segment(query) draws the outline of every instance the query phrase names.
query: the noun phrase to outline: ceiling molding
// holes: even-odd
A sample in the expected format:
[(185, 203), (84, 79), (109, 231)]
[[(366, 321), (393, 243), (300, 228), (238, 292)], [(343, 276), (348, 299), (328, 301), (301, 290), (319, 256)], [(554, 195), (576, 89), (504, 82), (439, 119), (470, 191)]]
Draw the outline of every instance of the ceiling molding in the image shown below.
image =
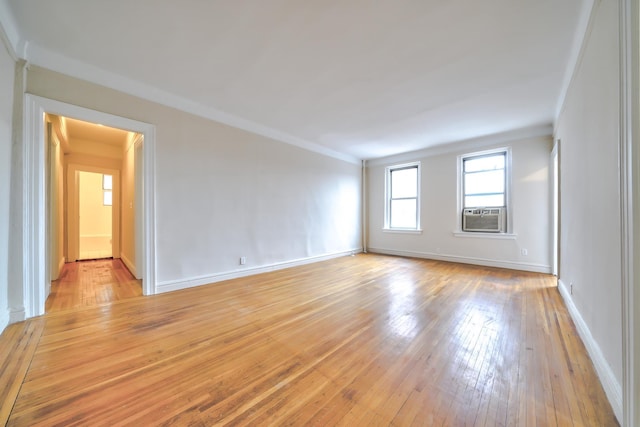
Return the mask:
[(400, 154), (396, 155), (367, 160), (367, 166), (376, 166), (402, 162), (460, 151), (471, 150), (494, 145), (498, 145), (538, 137), (552, 137), (553, 127), (551, 124), (544, 124), (486, 136), (460, 141), (441, 144), (424, 149)]
[(583, 48), (587, 35), (590, 31), (591, 25), (591, 21), (596, 2), (595, 0), (585, 0), (574, 36), (570, 54), (568, 58), (565, 73), (558, 97), (558, 102), (555, 111), (554, 121), (557, 121), (564, 107), (565, 101), (568, 91), (572, 84), (577, 67), (583, 54)]
[(28, 43), (26, 50), (29, 63), (35, 65), (73, 77), (94, 83), (172, 108), (237, 128), (314, 152), (351, 163), (360, 165), (361, 160), (355, 157), (329, 149), (313, 142), (305, 140), (263, 125), (192, 101), (188, 99), (160, 89), (59, 54), (32, 43)]
[(17, 61), (20, 57), (18, 54), (18, 48), (21, 44), (22, 39), (18, 31), (14, 16), (8, 4), (7, 0), (0, 0), (0, 37), (8, 52), (14, 61)]

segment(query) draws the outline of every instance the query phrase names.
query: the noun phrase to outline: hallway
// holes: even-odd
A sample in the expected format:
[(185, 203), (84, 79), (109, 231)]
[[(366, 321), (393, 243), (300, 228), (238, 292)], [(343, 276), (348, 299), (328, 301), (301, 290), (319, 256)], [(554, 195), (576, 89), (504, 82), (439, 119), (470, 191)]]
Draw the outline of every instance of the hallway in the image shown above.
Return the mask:
[(46, 302), (45, 308), (47, 313), (51, 313), (73, 308), (95, 306), (142, 295), (141, 281), (135, 279), (124, 265), (120, 259), (103, 259), (97, 260), (83, 261), (65, 264), (58, 280), (52, 281), (51, 292)]

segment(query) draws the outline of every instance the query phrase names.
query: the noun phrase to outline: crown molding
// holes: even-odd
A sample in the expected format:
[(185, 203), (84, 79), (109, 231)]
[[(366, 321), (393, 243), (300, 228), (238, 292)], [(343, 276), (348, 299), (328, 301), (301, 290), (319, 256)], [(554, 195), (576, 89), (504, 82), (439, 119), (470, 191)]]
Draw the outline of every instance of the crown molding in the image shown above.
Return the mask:
[(578, 65), (581, 61), (583, 54), (584, 46), (587, 35), (590, 31), (592, 24), (591, 23), (596, 0), (584, 0), (584, 5), (578, 20), (578, 24), (574, 36), (571, 50), (566, 64), (565, 73), (559, 95), (555, 112), (555, 121), (557, 121), (564, 107), (568, 91), (572, 84)]
[(316, 143), (299, 138), (292, 135), (193, 101), (184, 97), (103, 69), (51, 51), (34, 43), (29, 43), (26, 50), (29, 63), (57, 72), (119, 91), (153, 102), (201, 117), (218, 122), (307, 150), (354, 164), (360, 165), (361, 160), (352, 156), (329, 149)]
[(535, 126), (527, 127), (504, 132), (461, 141), (445, 143), (429, 147), (425, 149), (398, 154), (396, 155), (367, 160), (367, 166), (377, 166), (391, 163), (408, 161), (428, 157), (450, 153), (477, 149), (531, 138), (542, 137), (552, 137), (553, 128), (551, 124), (544, 124)]

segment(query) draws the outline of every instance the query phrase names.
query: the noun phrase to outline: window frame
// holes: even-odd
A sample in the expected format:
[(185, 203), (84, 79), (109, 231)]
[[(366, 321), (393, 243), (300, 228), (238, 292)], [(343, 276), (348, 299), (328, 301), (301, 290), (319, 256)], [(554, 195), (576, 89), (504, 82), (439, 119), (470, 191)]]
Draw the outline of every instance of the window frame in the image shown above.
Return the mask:
[[(385, 167), (385, 194), (384, 225), (383, 230), (387, 232), (410, 233), (421, 233), (420, 221), (421, 189), (421, 162), (419, 161), (393, 165)], [(391, 227), (391, 205), (393, 200), (406, 200), (409, 199), (416, 199), (416, 228), (398, 227)], [(401, 170), (411, 169), (416, 168), (416, 197), (407, 197), (392, 199), (391, 189), (392, 172)]]
[[(458, 156), (458, 196), (457, 225), (456, 236), (470, 236), (500, 238), (502, 236), (512, 236), (512, 205), (511, 194), (512, 164), (511, 147), (501, 147), (492, 149), (475, 152), (466, 153)], [(498, 233), (490, 232), (464, 231), (462, 228), (462, 218), (465, 207), (465, 179), (464, 162), (471, 159), (484, 157), (488, 157), (500, 154), (505, 155), (504, 174), (504, 206), (499, 206), (503, 209), (506, 216), (505, 229)], [(473, 208), (486, 207), (499, 207), (497, 206), (474, 206)]]

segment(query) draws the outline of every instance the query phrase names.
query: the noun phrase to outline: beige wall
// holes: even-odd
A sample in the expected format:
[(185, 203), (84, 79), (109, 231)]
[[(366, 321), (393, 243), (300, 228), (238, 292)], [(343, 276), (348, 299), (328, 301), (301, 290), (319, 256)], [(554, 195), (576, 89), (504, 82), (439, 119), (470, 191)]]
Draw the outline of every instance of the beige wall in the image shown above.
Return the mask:
[(79, 171), (79, 207), (80, 219), (79, 223), (80, 251), (80, 259), (97, 258), (111, 256), (112, 251), (111, 247), (112, 227), (112, 206), (107, 206), (103, 204), (102, 174)]
[(134, 275), (139, 276), (137, 272), (135, 244), (135, 232), (136, 234), (135, 221), (135, 143), (140, 135), (134, 134), (130, 134), (130, 138), (124, 148), (124, 152), (122, 162), (122, 176), (121, 185), (122, 193), (121, 216), (121, 258), (125, 264)]
[(62, 150), (62, 144), (58, 135), (55, 129), (55, 123), (51, 123), (50, 133), (49, 155), (49, 184), (48, 188), (49, 210), (49, 244), (50, 280), (56, 280), (65, 261), (64, 250), (64, 242), (65, 238), (64, 227), (64, 168), (64, 154)]
[[(393, 158), (375, 160), (368, 169), (368, 183), (369, 250), (373, 252), (391, 253), (428, 258), (534, 271), (550, 272), (551, 268), (549, 168), (552, 137), (536, 137), (497, 143), (483, 140), (481, 144), (462, 143), (450, 145), (444, 153), (441, 148), (417, 153), (409, 153)], [(480, 151), (507, 147), (511, 150), (511, 199), (510, 221), (512, 226), (510, 238), (481, 237), (475, 233), (467, 233), (464, 238), (453, 233), (458, 230), (460, 219), (458, 208), (458, 156)], [(383, 231), (385, 203), (385, 167), (413, 161), (421, 161), (421, 234), (398, 233)], [(528, 255), (523, 255), (522, 249), (526, 249)]]
[(560, 151), (561, 197), (561, 228), (560, 285), (570, 308), (575, 307), (576, 324), (590, 353), (616, 414), (621, 419), (622, 344), (621, 289), (620, 184), (618, 161), (620, 117), (619, 106), (619, 88), (618, 1), (595, 2), (590, 29), (586, 37), (581, 58), (578, 64), (561, 113), (556, 126), (556, 138), (561, 140)]
[[(152, 124), (155, 128), (156, 141), (156, 219), (157, 277), (159, 286), (179, 286), (197, 281), (209, 280), (227, 273), (360, 249), (360, 204), (361, 166), (325, 156), (112, 90), (35, 66), (30, 66), (27, 79), (27, 91), (33, 94)], [(239, 266), (240, 256), (247, 257), (247, 265)]]

